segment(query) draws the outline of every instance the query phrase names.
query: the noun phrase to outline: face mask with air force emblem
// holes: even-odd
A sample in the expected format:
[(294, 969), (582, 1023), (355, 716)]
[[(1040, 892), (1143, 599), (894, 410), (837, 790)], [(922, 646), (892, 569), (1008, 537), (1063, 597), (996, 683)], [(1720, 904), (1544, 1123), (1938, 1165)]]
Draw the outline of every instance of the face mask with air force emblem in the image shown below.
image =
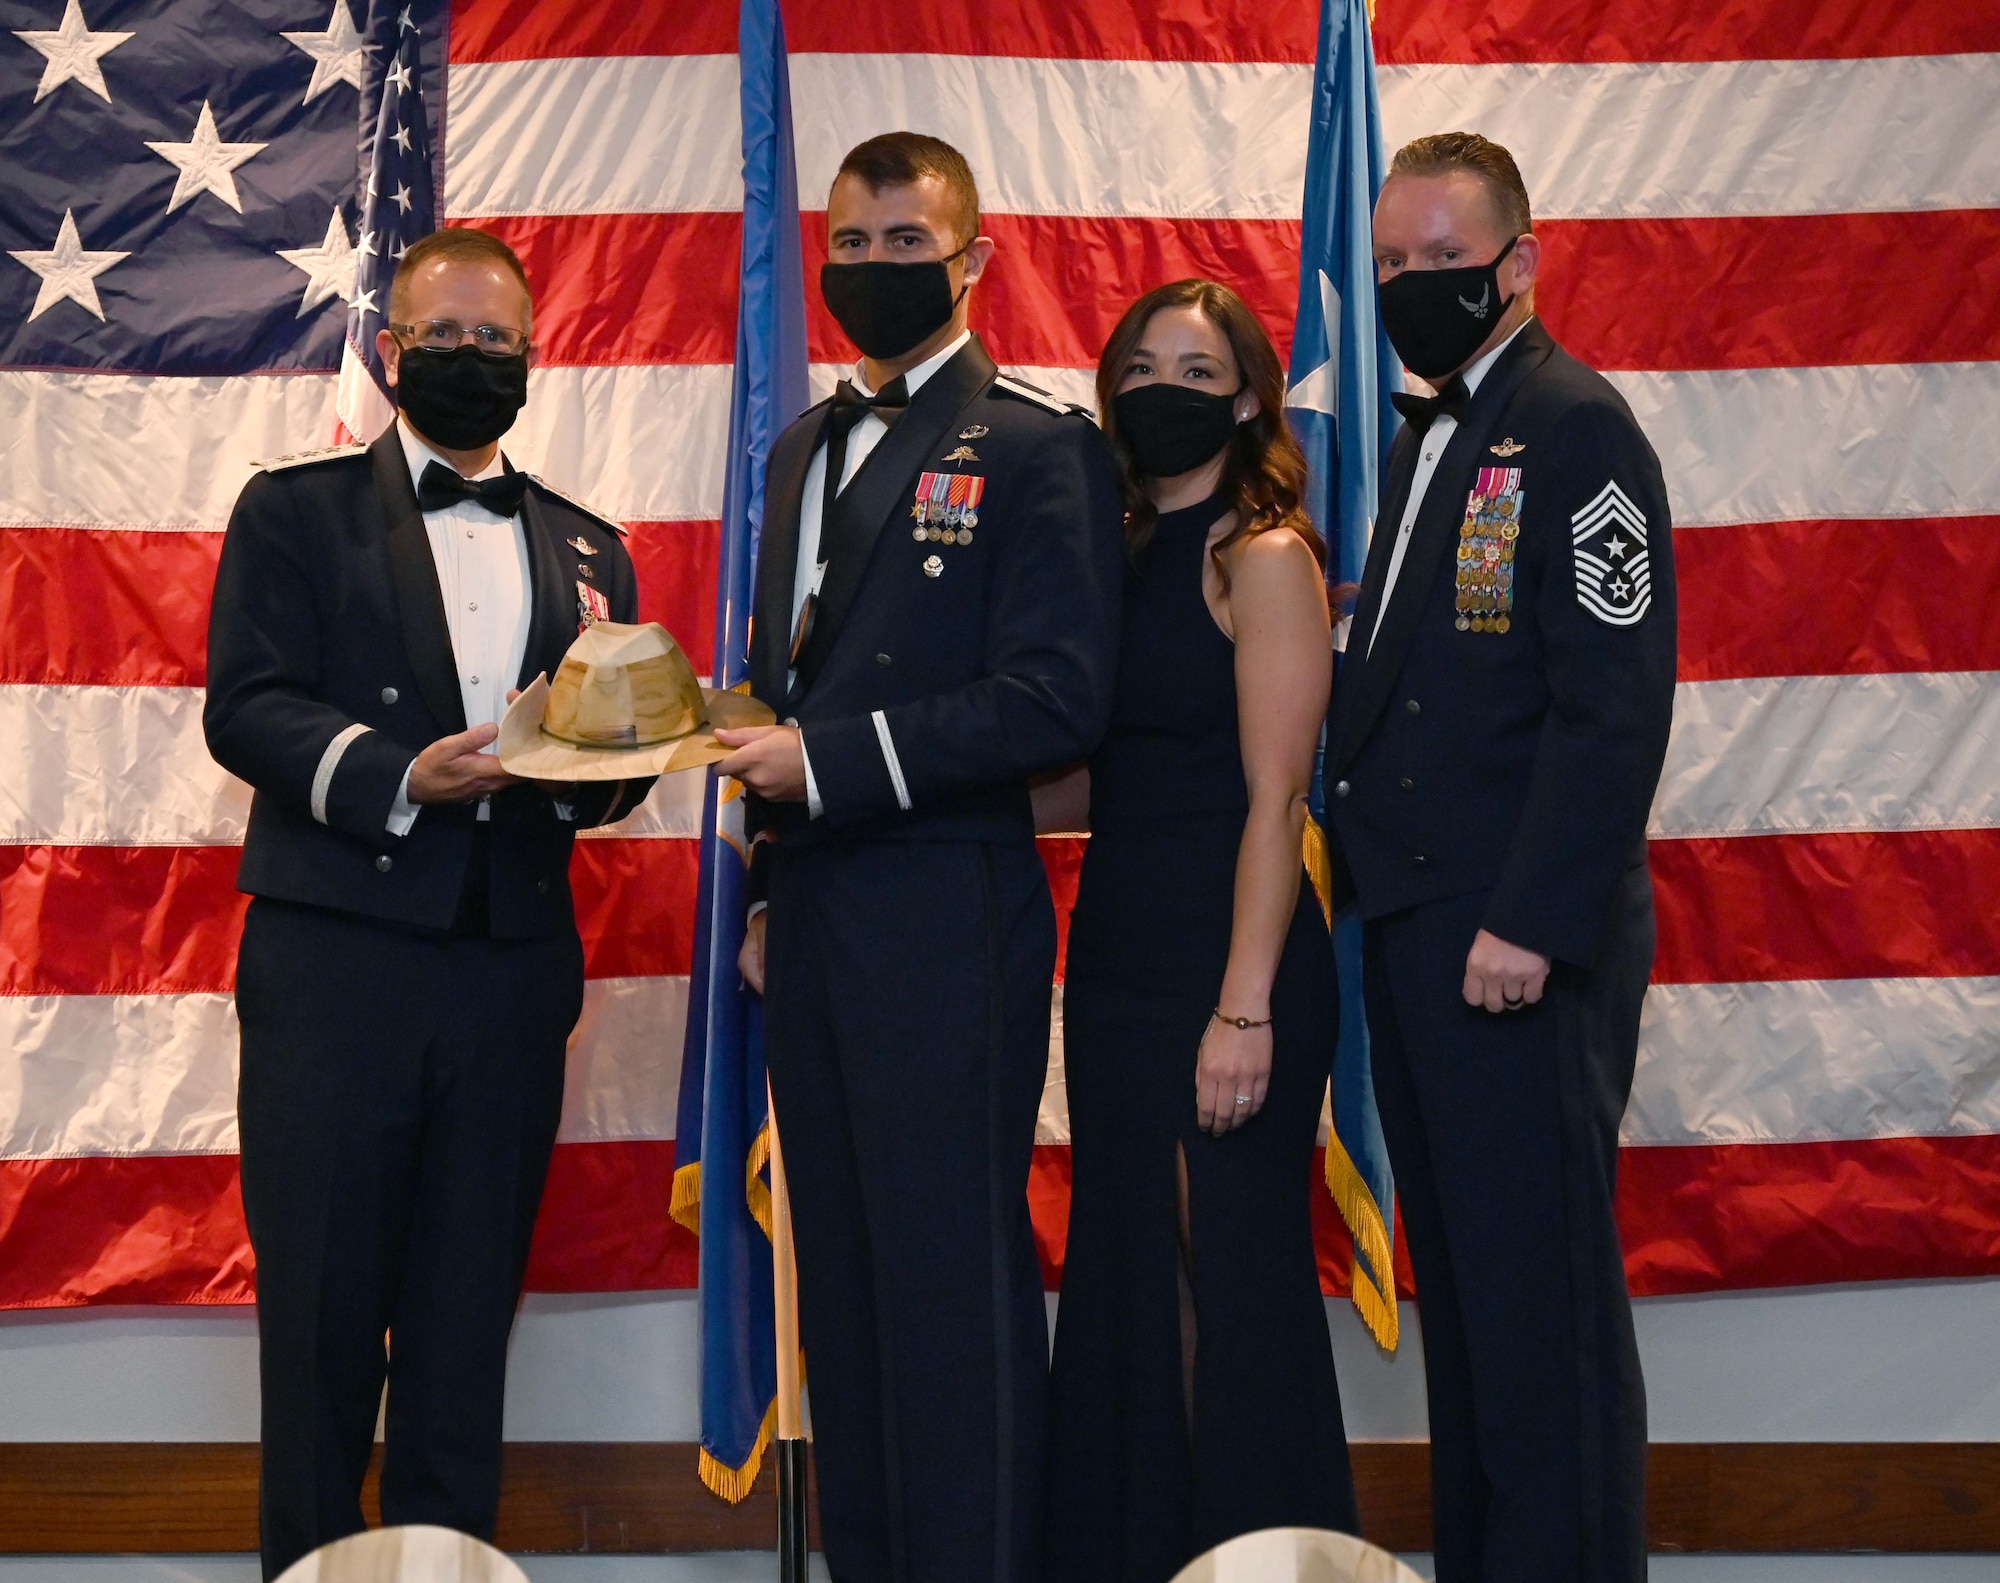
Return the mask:
[(1497, 271), (1519, 240), (1516, 236), (1487, 264), (1447, 269), (1405, 269), (1377, 288), (1383, 327), (1395, 351), (1410, 371), (1431, 382), (1459, 370), (1476, 352), (1515, 298), (1499, 298)]

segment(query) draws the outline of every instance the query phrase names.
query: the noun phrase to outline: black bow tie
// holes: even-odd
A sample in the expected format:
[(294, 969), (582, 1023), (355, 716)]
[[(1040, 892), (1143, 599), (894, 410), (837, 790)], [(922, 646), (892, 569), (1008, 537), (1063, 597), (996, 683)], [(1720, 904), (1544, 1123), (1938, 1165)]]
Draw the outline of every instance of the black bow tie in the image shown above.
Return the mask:
[(419, 508), (426, 513), (448, 509), (464, 501), (476, 503), (500, 518), (511, 518), (519, 512), (527, 488), (528, 476), (508, 466), (501, 476), (478, 481), (466, 479), (455, 470), (431, 460), (420, 477), (417, 493)]
[(1405, 392), (1392, 393), (1391, 400), (1396, 409), (1406, 420), (1420, 439), (1438, 417), (1447, 415), (1462, 423), (1472, 396), (1463, 378), (1455, 374), (1435, 397), (1426, 398)]
[(848, 380), (839, 381), (834, 392), (832, 409), (828, 420), (830, 432), (844, 437), (872, 411), (887, 426), (892, 428), (908, 406), (910, 399), (905, 378), (897, 376), (875, 395), (864, 395)]

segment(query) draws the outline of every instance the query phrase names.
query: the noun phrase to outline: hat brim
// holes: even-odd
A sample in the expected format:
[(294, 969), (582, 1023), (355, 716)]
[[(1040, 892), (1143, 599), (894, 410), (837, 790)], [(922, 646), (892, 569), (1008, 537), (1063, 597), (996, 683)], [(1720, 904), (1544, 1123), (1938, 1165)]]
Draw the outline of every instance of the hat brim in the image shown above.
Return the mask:
[(541, 731), (550, 687), (545, 673), (520, 694), (502, 719), (496, 749), (504, 770), (521, 778), (566, 782), (617, 780), (696, 769), (720, 760), (733, 751), (715, 740), (715, 731), (775, 724), (771, 708), (741, 692), (702, 688), (708, 723), (688, 735), (644, 748), (592, 748), (556, 740)]

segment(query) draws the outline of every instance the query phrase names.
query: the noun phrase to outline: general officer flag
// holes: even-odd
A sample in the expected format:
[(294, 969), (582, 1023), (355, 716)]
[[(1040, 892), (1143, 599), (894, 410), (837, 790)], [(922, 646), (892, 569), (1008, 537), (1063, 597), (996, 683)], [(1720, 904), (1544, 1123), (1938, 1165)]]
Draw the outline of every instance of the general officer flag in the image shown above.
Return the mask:
[[(701, 1476), (712, 1490), (735, 1502), (750, 1493), (775, 1424), (775, 1357), (767, 1105), (759, 1009), (736, 969), (745, 927), (747, 865), (740, 784), (711, 775), (704, 805), (695, 944), (680, 1090), (674, 1214), (700, 1235), (701, 1365)], [(717, 686), (736, 687), (747, 675), (750, 606), (770, 447), (782, 429), (808, 405), (803, 277), (788, 69), (778, 0), (743, 0), (738, 24), (744, 201), (738, 322), (719, 560), (714, 674)]]
[[(1342, 583), (1359, 583), (1376, 510), (1389, 433), (1384, 423), (1391, 393), (1401, 388), (1400, 366), (1377, 319), (1371, 233), (1373, 204), (1387, 172), (1366, 0), (1321, 0), (1304, 196), (1299, 297), (1287, 407), (1312, 470), (1308, 504), (1329, 545), (1329, 574)], [(1326, 1179), (1353, 1237), (1353, 1300), (1380, 1345), (1393, 1349), (1399, 1333), (1393, 1270), (1393, 1180), (1374, 1097), (1361, 981), (1360, 920), (1349, 914), (1332, 920), (1341, 990), (1341, 1023), (1332, 1076), (1332, 1124), (1325, 1161)], [(1331, 880), (1317, 772), (1307, 854), (1323, 904), (1331, 902)]]

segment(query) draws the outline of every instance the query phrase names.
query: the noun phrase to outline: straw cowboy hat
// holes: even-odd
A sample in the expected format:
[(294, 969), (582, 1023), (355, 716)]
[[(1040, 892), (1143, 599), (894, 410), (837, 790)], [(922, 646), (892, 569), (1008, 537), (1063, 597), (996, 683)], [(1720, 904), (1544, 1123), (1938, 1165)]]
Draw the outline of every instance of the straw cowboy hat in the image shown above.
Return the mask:
[(721, 759), (732, 751), (715, 740), (715, 730), (773, 724), (773, 711), (745, 694), (701, 687), (690, 662), (672, 636), (658, 623), (631, 625), (600, 621), (586, 628), (567, 651), (552, 684), (544, 674), (519, 695), (501, 722), (496, 748), (503, 768), (518, 777), (567, 782), (623, 779), (696, 768)]

